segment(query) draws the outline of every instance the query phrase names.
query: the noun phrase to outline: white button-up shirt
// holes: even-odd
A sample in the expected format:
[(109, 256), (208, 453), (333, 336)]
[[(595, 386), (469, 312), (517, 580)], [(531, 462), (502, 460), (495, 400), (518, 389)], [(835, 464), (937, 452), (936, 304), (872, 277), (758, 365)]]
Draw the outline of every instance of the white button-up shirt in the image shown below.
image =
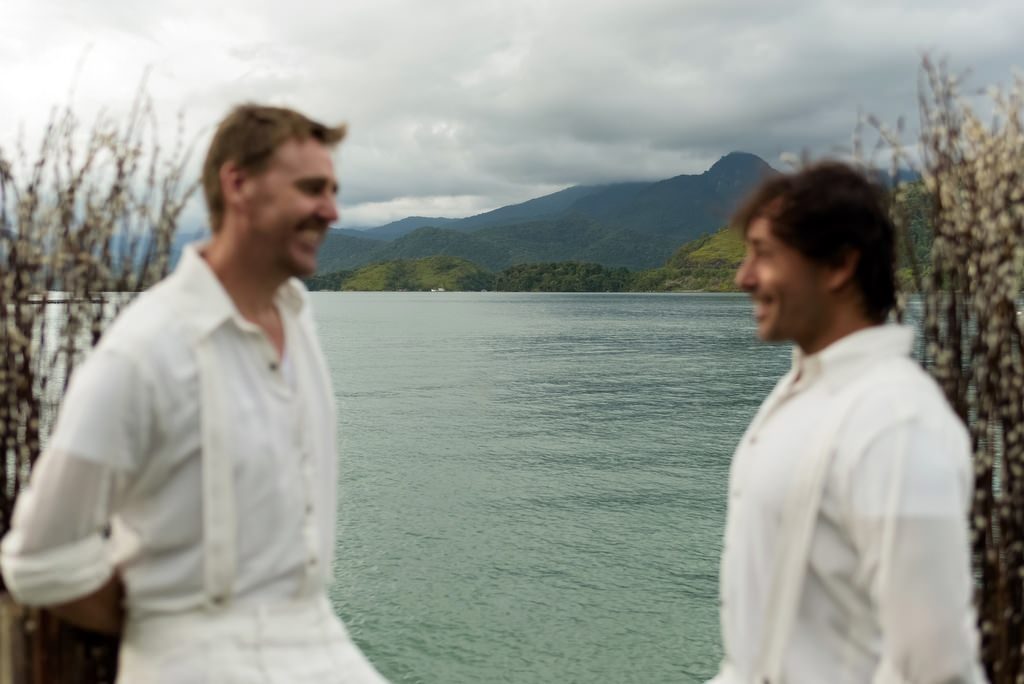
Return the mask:
[[(275, 297), (286, 335), (284, 364), (261, 329), (244, 319), (196, 249), (188, 248), (173, 275), (139, 297), (118, 317), (95, 349), (73, 375), (50, 440), (15, 508), (11, 529), (0, 546), (0, 564), (8, 589), (21, 603), (55, 605), (93, 592), (118, 568), (124, 581), (129, 619), (193, 610), (209, 602), (209, 572), (219, 572), (228, 594), (222, 598), (237, 605), (322, 593), (329, 578), (334, 544), (336, 489), (336, 428), (333, 391), (316, 337), (305, 290), (295, 279), (282, 286)], [(216, 428), (229, 485), (215, 532), (204, 521), (202, 427)], [(216, 369), (214, 391), (222, 399), (213, 408), (202, 403), (196, 337), (204, 339)], [(204, 528), (226, 549), (227, 564), (212, 565), (204, 551)]]
[(905, 681), (920, 684), (984, 681), (978, 666), (967, 519), (973, 489), (968, 436), (935, 383), (910, 358), (912, 330), (888, 324), (856, 332), (809, 357), (795, 352), (793, 367), (767, 398), (739, 445), (731, 466), (727, 523), (721, 571), (721, 616), (726, 663), (715, 684), (748, 684), (755, 676), (763, 641), (775, 616), (765, 614), (779, 551), (783, 544), (780, 520), (802, 451), (813, 447), (815, 428), (828, 420), (838, 393), (856, 381), (855, 394), (832, 442), (821, 505), (811, 537), (809, 560), (795, 619), (782, 660), (783, 681), (789, 684), (858, 684)]

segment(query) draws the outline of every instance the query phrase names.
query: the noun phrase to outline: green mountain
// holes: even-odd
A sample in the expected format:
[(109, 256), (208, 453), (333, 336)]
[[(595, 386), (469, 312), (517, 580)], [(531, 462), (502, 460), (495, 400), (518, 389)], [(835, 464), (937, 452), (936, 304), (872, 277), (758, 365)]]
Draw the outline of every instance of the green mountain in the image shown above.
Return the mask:
[(552, 194), (514, 205), (503, 207), (478, 215), (465, 218), (451, 223), (446, 227), (466, 232), (471, 232), (490, 227), (510, 225), (546, 219), (553, 219), (573, 212), (574, 205), (579, 201), (612, 186), (574, 186)]
[(678, 246), (723, 226), (740, 199), (763, 177), (774, 170), (755, 155), (737, 152), (725, 156), (707, 171), (697, 175), (683, 175), (657, 182), (634, 182), (574, 187), (532, 200), (463, 219), (411, 217), (367, 232), (366, 241), (333, 230), (322, 248), (320, 272), (353, 268), (371, 262), (441, 255), (459, 256), (494, 270), (515, 264), (566, 261), (594, 262), (608, 267), (649, 268), (662, 264)]
[(459, 219), (436, 217), (422, 217), (416, 216), (402, 219), (382, 226), (361, 231), (352, 231), (362, 233), (364, 237), (376, 240), (391, 240), (402, 236), (420, 228), (429, 227), (441, 227), (459, 221)]
[(557, 263), (519, 264), (505, 269), (495, 276), (494, 289), (501, 291), (526, 292), (615, 292), (628, 291), (631, 287), (635, 274), (624, 268), (613, 269), (592, 263), (568, 262), (555, 262)]
[[(743, 257), (743, 245), (735, 231), (723, 229), (711, 235), (704, 236), (676, 250), (662, 267), (639, 271), (570, 259), (555, 262), (525, 263), (494, 267), (491, 272), (466, 259), (448, 255), (422, 258), (400, 258), (364, 266), (355, 270), (346, 270), (314, 276), (305, 282), (311, 290), (354, 290), (379, 291), (444, 289), (453, 291), (491, 289), (506, 291), (599, 292), (704, 290), (709, 291), (735, 291), (732, 281), (736, 268)], [(447, 233), (453, 246), (464, 248), (480, 236), (430, 228), (417, 231), (396, 242), (414, 246), (420, 233), (426, 231), (424, 239), (436, 240), (435, 232)], [(582, 221), (582, 234), (586, 234), (587, 222)], [(456, 242), (461, 236), (466, 242)]]
[(744, 256), (744, 246), (740, 234), (735, 230), (727, 227), (683, 245), (669, 258), (664, 267), (635, 273), (632, 289), (636, 291), (694, 291), (729, 292), (738, 290), (734, 282), (735, 274)]
[[(427, 291), (436, 289), (455, 290), (475, 290), (488, 289), (493, 286), (494, 275), (463, 259), (446, 256), (436, 256), (415, 260), (398, 260), (365, 266), (353, 272), (337, 274), (333, 282), (322, 280), (318, 282), (306, 281), (310, 289), (326, 289), (352, 291), (393, 291), (400, 290)], [(326, 284), (330, 287), (317, 287)], [(330, 276), (321, 276), (324, 280)]]
[(490, 273), (463, 259), (441, 256), (412, 260), (404, 259), (368, 265), (354, 271), (345, 271), (315, 276), (306, 280), (307, 288), (316, 291), (419, 291), (443, 289), (447, 291), (471, 291), (492, 289), (502, 291), (571, 292), (616, 292), (629, 290), (635, 274), (624, 268), (614, 269), (591, 263), (567, 262), (515, 265), (496, 273)]
[(431, 256), (453, 256), (471, 261), (488, 269), (496, 269), (505, 266), (506, 256), (501, 248), (474, 234), (464, 233), (448, 229), (428, 227), (419, 229), (393, 241), (386, 243), (374, 252), (374, 261), (388, 261), (400, 259), (419, 259)]
[(682, 270), (689, 268), (723, 268), (736, 269), (744, 258), (745, 248), (740, 231), (729, 228), (722, 228), (716, 232), (703, 236), (684, 245), (678, 249), (666, 263), (666, 267)]
[[(724, 227), (672, 249), (668, 237), (613, 229), (577, 213), (559, 219), (488, 228), (471, 233), (425, 227), (388, 244), (388, 253), (400, 255), (393, 261), (361, 269), (357, 280), (351, 271), (322, 275), (307, 281), (311, 289), (481, 289), (516, 291), (557, 291), (562, 292), (603, 291), (736, 291), (734, 276), (744, 256), (744, 244), (738, 231)], [(931, 200), (920, 181), (901, 184), (895, 196), (893, 212), (906, 231), (901, 233), (900, 276), (905, 288), (911, 285), (909, 262), (914, 259), (927, 270), (931, 243)], [(434, 249), (444, 249), (450, 257), (419, 258), (415, 255)], [(660, 267), (639, 269), (632, 264), (651, 261), (660, 249)], [(441, 280), (438, 262), (460, 276), (452, 280)], [(543, 260), (542, 254), (555, 254), (552, 261)], [(409, 273), (429, 275), (413, 278)]]
[(637, 269), (664, 262), (678, 244), (668, 236), (649, 235), (607, 226), (591, 218), (575, 214), (554, 219), (488, 228), (469, 233), (446, 228), (421, 228), (395, 240), (386, 242), (356, 239), (330, 233), (321, 248), (318, 272), (323, 273), (339, 270), (356, 268), (367, 263), (441, 255), (455, 256), (471, 261), (491, 270), (498, 270), (514, 264), (560, 261), (581, 261), (599, 263), (607, 266)]
[(604, 222), (640, 233), (669, 236), (679, 245), (715, 230), (726, 223), (739, 202), (761, 179), (774, 172), (764, 161), (754, 155), (742, 153), (733, 153), (724, 157), (704, 173), (696, 176), (684, 175), (651, 184), (638, 192), (621, 205), (601, 217)]
[(386, 238), (374, 235), (365, 230), (352, 229), (348, 228), (332, 228), (331, 232), (335, 234), (348, 236), (359, 239), (364, 239), (383, 240), (388, 238)]
[(328, 230), (318, 253), (317, 262), (317, 273), (328, 273), (352, 269), (375, 260), (374, 255), (381, 247), (387, 243), (366, 238), (354, 237), (339, 230)]
[(644, 268), (664, 261), (677, 244), (673, 239), (662, 236), (651, 236), (608, 225), (579, 214), (570, 214), (557, 219), (484, 229), (470, 234), (501, 250), (504, 257), (501, 264), (492, 264), (492, 268), (528, 263), (563, 261), (591, 262), (611, 267)]

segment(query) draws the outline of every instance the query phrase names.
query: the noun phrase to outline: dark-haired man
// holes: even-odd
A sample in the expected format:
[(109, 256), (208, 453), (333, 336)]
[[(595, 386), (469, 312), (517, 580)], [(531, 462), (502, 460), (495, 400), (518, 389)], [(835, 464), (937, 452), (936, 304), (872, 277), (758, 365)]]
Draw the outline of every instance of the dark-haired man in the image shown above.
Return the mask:
[(175, 272), (130, 305), (112, 325), (88, 359), (74, 373), (49, 443), (19, 501), (0, 558), (7, 587), (23, 603), (43, 606), (84, 627), (122, 634), (118, 682), (175, 683), (197, 682), (370, 684), (385, 681), (355, 647), (325, 596), (333, 554), (337, 474), (333, 391), (313, 325), (307, 293), (296, 277), (311, 275), (328, 226), (338, 218), (332, 148), (344, 137), (345, 126), (328, 127), (290, 109), (248, 105), (234, 109), (216, 130), (203, 167), (203, 183), (214, 237), (205, 246), (187, 248)]
[(765, 180), (738, 212), (734, 223), (745, 235), (746, 253), (735, 281), (752, 299), (758, 337), (767, 342), (794, 342), (794, 364), (762, 405), (736, 450), (730, 472), (728, 517), (721, 570), (721, 618), (726, 658), (714, 684), (941, 683), (984, 681), (977, 663), (967, 520), (972, 484), (967, 433), (936, 385), (911, 358), (912, 330), (885, 322), (895, 300), (893, 231), (880, 190), (859, 172), (841, 163), (828, 162)]

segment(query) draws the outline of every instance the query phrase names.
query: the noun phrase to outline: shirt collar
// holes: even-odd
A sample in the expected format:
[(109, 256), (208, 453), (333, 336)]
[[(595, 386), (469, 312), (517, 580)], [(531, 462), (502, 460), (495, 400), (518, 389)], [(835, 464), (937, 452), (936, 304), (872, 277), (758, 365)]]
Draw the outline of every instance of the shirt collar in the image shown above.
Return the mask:
[(819, 378), (824, 381), (830, 391), (836, 391), (879, 361), (888, 358), (909, 356), (913, 347), (914, 331), (910, 326), (894, 324), (884, 324), (869, 327), (850, 334), (834, 342), (824, 349), (814, 354), (806, 355), (796, 346), (793, 351), (793, 375), (799, 375), (801, 384), (816, 382)]
[[(225, 322), (230, 320), (244, 330), (254, 325), (245, 320), (236, 307), (234, 302), (201, 254), (206, 243), (198, 244), (193, 243), (185, 246), (180, 260), (172, 276), (178, 281), (180, 290), (187, 301), (187, 313), (191, 322), (201, 334), (209, 333)], [(294, 278), (290, 278), (275, 292), (275, 301), (284, 311), (296, 315), (302, 310), (304, 303), (301, 284)]]

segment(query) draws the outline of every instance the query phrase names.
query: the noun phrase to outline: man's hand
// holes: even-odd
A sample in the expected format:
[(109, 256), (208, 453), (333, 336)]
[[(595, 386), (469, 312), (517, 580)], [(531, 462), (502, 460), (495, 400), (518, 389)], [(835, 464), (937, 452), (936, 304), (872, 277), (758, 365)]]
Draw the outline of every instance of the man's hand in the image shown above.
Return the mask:
[(123, 599), (124, 589), (120, 576), (115, 572), (107, 582), (93, 593), (66, 603), (49, 607), (49, 611), (61, 619), (81, 628), (107, 634), (118, 635), (122, 632), (124, 617)]

